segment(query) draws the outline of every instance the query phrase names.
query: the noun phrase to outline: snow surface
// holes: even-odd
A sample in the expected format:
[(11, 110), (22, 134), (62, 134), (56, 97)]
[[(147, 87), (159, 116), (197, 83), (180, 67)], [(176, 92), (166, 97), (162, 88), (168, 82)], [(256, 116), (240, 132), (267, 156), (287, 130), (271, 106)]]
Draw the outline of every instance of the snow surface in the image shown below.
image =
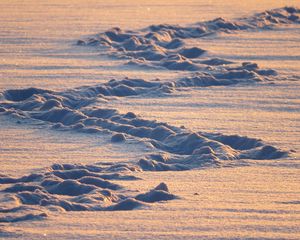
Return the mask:
[(1, 3), (0, 51), (0, 119), (1, 123), (0, 156), (1, 165), (0, 180), (0, 238), (44, 239), (219, 239), (254, 238), (277, 239), (296, 239), (300, 237), (299, 178), (300, 157), (299, 108), (300, 45), (299, 4), (295, 1), (216, 1), (153, 1), (146, 3), (127, 1), (113, 1), (109, 2), (89, 1), (13, 2)]

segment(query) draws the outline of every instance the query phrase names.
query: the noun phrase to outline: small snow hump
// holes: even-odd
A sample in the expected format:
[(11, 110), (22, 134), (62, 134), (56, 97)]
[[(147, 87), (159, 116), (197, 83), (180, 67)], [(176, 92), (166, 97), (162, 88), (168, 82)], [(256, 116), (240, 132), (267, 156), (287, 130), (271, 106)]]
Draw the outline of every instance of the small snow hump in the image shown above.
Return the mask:
[(137, 195), (135, 198), (136, 199), (143, 202), (153, 203), (156, 202), (173, 200), (178, 198), (178, 197), (172, 194), (167, 191), (168, 189), (167, 185), (163, 183), (160, 184), (160, 185), (146, 193)]
[(122, 142), (124, 142), (126, 139), (125, 135), (120, 133), (118, 133), (114, 135), (111, 137), (111, 142), (117, 143)]
[(23, 101), (31, 97), (35, 94), (50, 93), (51, 93), (51, 91), (37, 88), (29, 88), (25, 89), (16, 89), (6, 90), (4, 93), (4, 95), (7, 100), (19, 102), (17, 101)]
[(82, 40), (78, 40), (76, 44), (79, 45), (83, 46), (86, 45), (86, 42)]
[(166, 192), (170, 192), (169, 191), (168, 187), (166, 183), (163, 182), (161, 183), (154, 188), (154, 190), (161, 190)]
[(194, 47), (190, 48), (184, 48), (179, 51), (179, 55), (180, 54), (187, 58), (197, 58), (205, 53), (206, 51), (197, 47)]
[(132, 210), (143, 207), (146, 204), (142, 202), (132, 198), (128, 198), (130, 199), (125, 199), (125, 200), (118, 203), (108, 208), (107, 209), (107, 210), (118, 211), (125, 211)]

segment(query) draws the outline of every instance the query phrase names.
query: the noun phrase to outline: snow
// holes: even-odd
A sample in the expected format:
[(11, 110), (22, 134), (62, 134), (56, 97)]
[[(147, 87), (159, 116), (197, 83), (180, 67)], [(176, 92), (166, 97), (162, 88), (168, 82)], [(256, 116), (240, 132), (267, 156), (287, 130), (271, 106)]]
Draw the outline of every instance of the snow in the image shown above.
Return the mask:
[(297, 1), (218, 1), (154, 1), (147, 3), (124, 1), (99, 2), (85, 1), (17, 2), (1, 3), (0, 30), (0, 127), (1, 131), (0, 144), (0, 238), (49, 239), (202, 239), (238, 238), (299, 239), (299, 168), (300, 152), (299, 112), (300, 40), (299, 10), (285, 6), (300, 7)]

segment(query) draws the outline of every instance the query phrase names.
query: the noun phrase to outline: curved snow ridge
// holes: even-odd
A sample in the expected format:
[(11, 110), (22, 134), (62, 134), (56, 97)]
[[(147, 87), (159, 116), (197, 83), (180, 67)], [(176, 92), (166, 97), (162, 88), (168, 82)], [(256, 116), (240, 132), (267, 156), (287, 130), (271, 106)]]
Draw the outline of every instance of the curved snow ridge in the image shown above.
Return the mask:
[[(206, 51), (198, 47), (185, 47), (184, 39), (196, 38), (200, 38), (221, 32), (225, 32), (229, 33), (234, 31), (249, 30), (258, 30), (269, 29), (275, 26), (286, 24), (296, 24), (300, 23), (299, 17), (300, 13), (300, 9), (291, 7), (285, 7), (266, 11), (247, 18), (242, 18), (235, 21), (229, 21), (222, 18), (217, 18), (213, 20), (204, 22), (197, 23), (192, 26), (184, 27), (177, 25), (171, 25), (165, 24), (157, 25), (153, 25), (138, 31), (124, 31), (117, 27), (96, 35), (86, 40), (81, 40), (77, 41), (77, 45), (102, 46), (107, 47), (106, 54), (120, 58), (130, 59), (128, 64), (141, 66), (154, 67), (162, 67), (170, 70), (187, 71), (198, 71), (202, 69), (201, 61), (198, 60), (204, 56)], [(210, 59), (206, 60), (206, 65), (211, 65), (212, 60)]]
[(0, 217), (0, 223), (12, 223), (24, 221), (33, 220), (42, 220), (49, 216), (45, 213), (44, 212), (42, 213), (36, 213), (22, 214), (15, 216), (11, 216), (11, 215), (3, 217)]
[[(147, 81), (143, 79), (133, 79), (125, 78), (122, 80), (117, 80), (113, 79), (107, 82), (92, 86), (85, 86), (58, 92), (36, 88), (17, 89), (7, 90), (1, 93), (0, 106), (0, 113), (8, 111), (10, 109), (18, 109), (20, 114), (27, 112), (31, 112), (31, 117), (39, 119), (41, 114), (43, 115), (43, 120), (49, 119), (50, 122), (61, 122), (67, 125), (73, 124), (85, 118), (80, 111), (76, 110), (97, 102), (106, 103), (110, 97), (122, 97), (146, 95), (165, 95), (179, 90), (199, 87), (218, 86), (223, 86), (237, 84), (248, 84), (272, 79), (270, 78), (277, 73), (272, 70), (262, 70), (255, 63), (244, 62), (241, 66), (221, 67), (217, 67), (214, 72), (196, 72), (189, 76), (173, 80), (166, 80), (162, 81), (158, 79), (151, 81)], [(74, 118), (69, 118), (71, 114)]]
[(209, 68), (205, 67), (200, 71), (193, 72), (187, 76), (176, 79), (162, 81), (158, 79), (147, 81), (143, 79), (133, 79), (125, 78), (122, 80), (117, 80), (113, 79), (105, 83), (93, 86), (82, 87), (70, 92), (71, 93), (77, 95), (93, 97), (97, 96), (110, 97), (110, 96), (121, 97), (149, 94), (165, 94), (185, 88), (205, 87), (212, 86), (223, 86), (237, 84), (251, 84), (266, 81), (272, 81), (277, 74), (275, 70), (260, 69), (257, 64), (249, 62), (244, 62), (240, 65), (236, 64), (230, 66), (220, 65), (216, 64), (223, 61), (222, 59), (213, 59), (214, 64), (216, 65)]
[[(0, 212), (10, 214), (9, 216), (0, 218), (0, 222), (11, 222), (40, 219), (48, 216), (46, 212), (53, 210), (58, 211), (109, 211), (132, 210), (148, 206), (152, 203), (177, 199), (178, 197), (170, 193), (166, 183), (161, 183), (153, 189), (145, 193), (141, 193), (137, 194), (113, 182), (113, 180), (123, 181), (126, 180), (136, 180), (139, 178), (127, 174), (125, 170), (126, 167), (132, 171), (132, 167), (127, 164), (105, 164), (108, 166), (90, 165), (54, 164), (47, 171), (37, 174), (32, 174), (18, 178), (14, 178), (7, 176), (0, 176), (0, 183), (10, 185), (1, 191), (6, 196), (0, 200), (4, 202), (8, 205), (13, 205), (14, 207), (0, 208)], [(117, 172), (111, 173), (112, 167)], [(37, 210), (43, 213), (34, 214)], [(30, 208), (25, 206), (33, 206), (36, 208)], [(19, 216), (21, 212), (23, 215)]]
[[(13, 91), (19, 98), (15, 98), (13, 94), (8, 97), (17, 101), (5, 101), (0, 103), (0, 114), (5, 114), (12, 115), (21, 119), (30, 119), (39, 120), (46, 124), (50, 124), (55, 129), (69, 130), (89, 134), (99, 134), (103, 133), (112, 135), (111, 141), (115, 143), (126, 143), (127, 139), (131, 139), (151, 147), (154, 153), (140, 160), (137, 165), (144, 170), (158, 171), (175, 170), (185, 170), (197, 168), (208, 165), (212, 166), (217, 165), (222, 161), (227, 160), (252, 159), (272, 159), (281, 158), (289, 153), (267, 145), (260, 140), (239, 136), (228, 136), (219, 134), (207, 133), (193, 132), (185, 128), (181, 128), (170, 125), (166, 123), (149, 120), (144, 119), (131, 112), (122, 114), (118, 110), (104, 107), (89, 107), (79, 101), (87, 97), (91, 103), (95, 103), (99, 94), (99, 89), (103, 89), (103, 87), (85, 87), (58, 93), (51, 93), (42, 91), (40, 94), (28, 94), (37, 91), (25, 90)], [(159, 86), (161, 87), (161, 83), (150, 82), (146, 82), (142, 80), (132, 80), (126, 79), (119, 82), (114, 80), (107, 84), (112, 87), (115, 86), (134, 86), (139, 89), (142, 86), (151, 88)], [(190, 78), (188, 82), (177, 82), (172, 85), (181, 85), (185, 86), (196, 85)], [(19, 94), (23, 92), (27, 99)], [(48, 104), (53, 101), (57, 104)], [(102, 99), (103, 94), (100, 94), (100, 99)], [(25, 101), (19, 101), (21, 97)], [(4, 95), (9, 94), (5, 91)], [(11, 95), (12, 91), (8, 91)]]

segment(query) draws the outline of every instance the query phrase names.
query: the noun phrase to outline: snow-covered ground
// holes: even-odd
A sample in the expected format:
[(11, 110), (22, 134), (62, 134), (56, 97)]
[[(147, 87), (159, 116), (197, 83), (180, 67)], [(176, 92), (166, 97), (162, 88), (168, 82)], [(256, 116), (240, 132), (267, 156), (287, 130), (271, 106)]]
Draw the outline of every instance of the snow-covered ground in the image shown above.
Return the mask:
[(298, 1), (172, 1), (152, 1), (148, 3), (137, 1), (77, 1), (25, 1), (0, 2), (0, 29), (0, 238), (41, 239), (233, 239), (241, 238), (300, 239), (300, 143), (300, 24), (294, 9), (268, 10), (290, 6), (300, 7)]

